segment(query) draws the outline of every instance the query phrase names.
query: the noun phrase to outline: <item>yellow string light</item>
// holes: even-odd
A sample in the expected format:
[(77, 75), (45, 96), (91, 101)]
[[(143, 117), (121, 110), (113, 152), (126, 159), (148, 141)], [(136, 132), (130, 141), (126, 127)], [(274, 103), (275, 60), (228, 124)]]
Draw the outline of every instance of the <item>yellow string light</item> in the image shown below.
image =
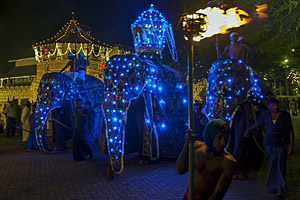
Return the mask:
[[(206, 93), (207, 87), (207, 79), (204, 79), (204, 78), (200, 80), (194, 82), (193, 87), (193, 98), (195, 102), (196, 100), (201, 102), (205, 101), (204, 97)], [(202, 94), (204, 94), (203, 96), (199, 96)]]

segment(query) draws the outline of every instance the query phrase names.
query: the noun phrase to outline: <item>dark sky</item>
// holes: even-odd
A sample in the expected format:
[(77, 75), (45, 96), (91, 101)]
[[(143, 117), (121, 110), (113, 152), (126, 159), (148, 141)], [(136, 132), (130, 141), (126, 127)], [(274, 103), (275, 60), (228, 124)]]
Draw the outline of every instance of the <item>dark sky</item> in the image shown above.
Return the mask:
[(174, 33), (179, 18), (183, 11), (189, 9), (193, 10), (205, 6), (206, 2), (197, 0), (129, 0), (50, 0), (46, 1), (42, 0), (0, 0), (0, 30), (1, 34), (0, 41), (1, 50), (0, 65), (0, 73), (5, 73), (13, 66), (7, 62), (10, 60), (29, 57), (34, 55), (32, 48), (32, 44), (47, 39), (56, 34), (59, 29), (71, 19), (73, 10), (75, 13), (75, 18), (81, 24), (89, 25), (92, 29), (92, 36), (98, 40), (112, 45), (119, 43), (133, 47), (130, 26), (143, 11), (149, 9), (151, 3), (154, 3), (154, 8), (160, 11), (173, 26)]

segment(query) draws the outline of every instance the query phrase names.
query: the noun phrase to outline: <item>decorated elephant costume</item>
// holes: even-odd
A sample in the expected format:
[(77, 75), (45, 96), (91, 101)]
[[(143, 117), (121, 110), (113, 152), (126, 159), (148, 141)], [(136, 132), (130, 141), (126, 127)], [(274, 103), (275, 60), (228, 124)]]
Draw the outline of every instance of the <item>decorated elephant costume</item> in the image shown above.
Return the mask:
[[(150, 9), (142, 13), (141, 15), (131, 26), (133, 34), (134, 44), (137, 54), (116, 55), (111, 58), (106, 65), (105, 72), (105, 96), (103, 107), (105, 118), (105, 129), (107, 148), (109, 155), (111, 168), (114, 173), (121, 173), (124, 167), (125, 136), (134, 130), (128, 126), (132, 121), (136, 121), (136, 125), (139, 133), (139, 151), (141, 155), (150, 159), (154, 160), (161, 156), (177, 156), (183, 145), (188, 113), (187, 112), (187, 87), (185, 77), (167, 66), (162, 64), (161, 59), (162, 51), (166, 44), (168, 44), (173, 57), (176, 61), (176, 51), (171, 26), (165, 19), (159, 11), (155, 11), (152, 4)], [(139, 107), (133, 111), (134, 107)]]
[[(101, 105), (103, 102), (104, 89), (104, 85), (102, 81), (92, 76), (86, 76), (86, 80), (84, 85), (78, 84), (72, 80), (66, 75), (54, 72), (43, 75), (38, 90), (36, 105), (36, 127), (35, 129), (37, 142), (40, 149), (44, 151), (49, 149), (46, 135), (44, 126), (52, 110), (59, 109), (63, 112), (67, 112), (68, 108), (72, 108), (69, 109), (70, 113), (67, 113), (68, 117), (63, 121), (62, 125), (70, 124), (69, 128), (73, 128), (71, 115), (74, 110), (75, 110), (74, 101), (79, 98), (84, 102), (88, 101), (92, 102), (93, 108), (92, 108), (95, 114), (94, 117), (94, 123), (92, 123), (91, 132), (87, 139), (91, 147), (97, 147), (99, 142), (100, 136), (101, 124), (103, 116)], [(63, 130), (58, 134), (65, 134)]]
[[(210, 69), (208, 79), (208, 87), (206, 101), (206, 105), (204, 110), (208, 118), (213, 119), (222, 119), (231, 126), (231, 139), (229, 149), (237, 160), (239, 165), (240, 174), (247, 174), (246, 170), (249, 166), (250, 163), (246, 154), (249, 149), (249, 145), (244, 138), (243, 135), (246, 129), (255, 123), (260, 114), (266, 107), (266, 101), (268, 97), (273, 97), (272, 92), (265, 87), (250, 66), (246, 65), (242, 60), (236, 60), (232, 59), (223, 61), (225, 60), (215, 62)], [(260, 145), (262, 145), (261, 133), (254, 141), (250, 141), (250, 149), (254, 150), (253, 156), (261, 160), (255, 160), (254, 163), (259, 163), (262, 159), (263, 155), (261, 151)], [(252, 144), (256, 144), (254, 148)], [(248, 163), (245, 161), (248, 159)]]

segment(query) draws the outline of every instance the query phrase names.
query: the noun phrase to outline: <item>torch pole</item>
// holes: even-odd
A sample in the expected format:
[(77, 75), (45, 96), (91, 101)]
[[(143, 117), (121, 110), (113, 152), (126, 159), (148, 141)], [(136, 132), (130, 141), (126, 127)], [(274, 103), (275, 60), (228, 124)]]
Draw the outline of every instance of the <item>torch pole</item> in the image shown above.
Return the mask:
[[(189, 134), (193, 134), (194, 130), (194, 120), (193, 91), (193, 77), (194, 57), (194, 50), (193, 41), (192, 37), (189, 38), (190, 46), (188, 68), (188, 83), (189, 93), (188, 91), (189, 99), (188, 98), (189, 106), (189, 129), (192, 130)], [(188, 194), (188, 198), (189, 200), (193, 200), (194, 192), (194, 142), (190, 142), (192, 143), (189, 143), (189, 179)]]

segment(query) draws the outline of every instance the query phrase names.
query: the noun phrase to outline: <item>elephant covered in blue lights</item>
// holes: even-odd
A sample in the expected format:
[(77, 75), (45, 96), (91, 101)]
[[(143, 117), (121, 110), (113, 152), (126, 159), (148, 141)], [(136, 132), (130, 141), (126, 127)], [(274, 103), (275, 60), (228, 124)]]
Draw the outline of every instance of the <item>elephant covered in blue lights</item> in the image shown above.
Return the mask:
[(239, 165), (240, 174), (246, 175), (247, 168), (252, 167), (257, 169), (264, 155), (261, 150), (262, 142), (262, 134), (255, 134), (256, 138), (254, 137), (247, 141), (243, 136), (244, 133), (247, 128), (255, 123), (262, 112), (266, 107), (266, 102), (267, 98), (274, 97), (273, 93), (266, 87), (255, 73), (250, 66), (246, 65), (242, 60), (222, 60), (214, 63), (209, 71), (208, 82), (208, 88), (206, 100), (206, 105), (204, 110), (209, 119), (222, 119), (230, 125), (232, 131), (229, 149), (237, 160)]
[[(119, 173), (123, 170), (125, 137), (125, 134), (131, 134), (137, 129), (138, 134), (134, 136), (140, 138), (139, 151), (141, 155), (148, 157), (152, 159), (156, 159), (160, 156), (177, 156), (183, 146), (188, 113), (187, 104), (187, 87), (185, 77), (165, 65), (159, 65), (147, 59), (139, 58), (137, 55), (130, 54), (126, 55), (114, 55), (106, 65), (105, 74), (105, 99), (103, 105), (105, 116), (107, 145), (114, 173)], [(135, 121), (133, 126), (127, 125)], [(129, 113), (132, 113), (129, 118)]]
[[(54, 72), (43, 75), (39, 85), (36, 103), (36, 130), (35, 128), (37, 142), (40, 149), (44, 151), (50, 149), (48, 144), (44, 126), (51, 111), (53, 119), (56, 121), (63, 127), (71, 129), (71, 136), (73, 127), (72, 120), (72, 113), (75, 109), (74, 102), (77, 99), (81, 99), (83, 103), (89, 100), (92, 104), (92, 108), (94, 112), (93, 122), (91, 128), (92, 130), (88, 140), (91, 146), (97, 147), (100, 136), (101, 124), (103, 117), (101, 105), (104, 99), (104, 83), (100, 80), (92, 76), (87, 75), (84, 85), (79, 84), (72, 80), (66, 75)], [(57, 119), (58, 113), (63, 113), (64, 117)], [(65, 134), (69, 129), (61, 130), (59, 134)], [(54, 116), (55, 111), (59, 110), (59, 112)]]
[[(151, 5), (150, 9), (143, 12), (131, 26), (132, 30), (135, 49), (138, 54), (116, 55), (111, 58), (106, 65), (104, 74), (105, 90), (105, 97), (103, 105), (103, 110), (105, 117), (105, 129), (107, 148), (110, 160), (108, 169), (117, 174), (122, 172), (124, 165), (124, 153), (138, 151), (141, 159), (155, 160), (161, 156), (168, 156), (177, 157), (184, 143), (184, 137), (186, 130), (186, 124), (188, 119), (187, 98), (187, 85), (185, 77), (179, 73), (165, 65), (163, 65), (161, 59), (164, 48), (167, 44), (174, 60), (177, 59), (176, 49), (171, 26), (159, 12)], [(127, 149), (131, 147), (131, 151)]]

